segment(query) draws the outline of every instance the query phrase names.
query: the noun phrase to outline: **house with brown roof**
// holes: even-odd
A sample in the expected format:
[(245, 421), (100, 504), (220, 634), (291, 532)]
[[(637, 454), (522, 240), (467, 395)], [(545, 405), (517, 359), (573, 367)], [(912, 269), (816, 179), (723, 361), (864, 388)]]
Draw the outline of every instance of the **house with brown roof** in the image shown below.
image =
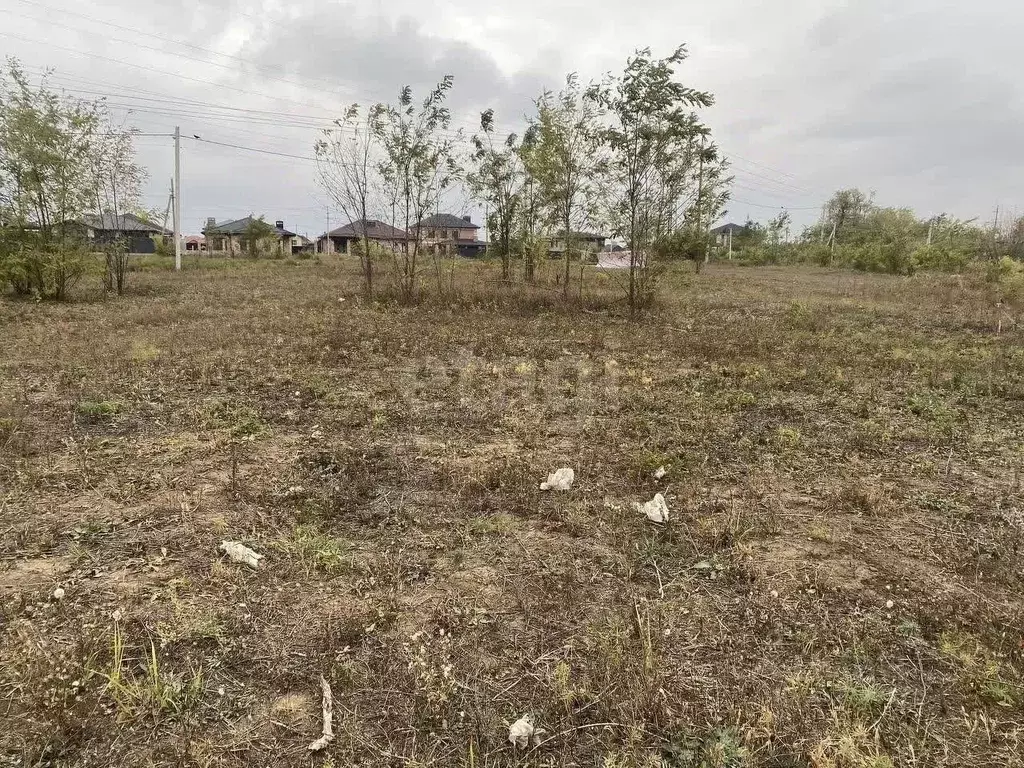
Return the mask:
[(410, 239), (409, 235), (403, 230), (374, 219), (368, 219), (352, 222), (320, 236), (317, 241), (317, 253), (352, 253), (355, 245), (365, 237), (382, 247), (392, 250), (400, 250), (405, 247)]
[(486, 248), (486, 243), (478, 239), (479, 226), (473, 223), (470, 216), (458, 216), (446, 213), (440, 213), (426, 218), (415, 224), (412, 230), (428, 252), (437, 252), (451, 255), (474, 256), (482, 254)]
[(189, 235), (184, 238), (185, 246), (185, 251), (197, 252), (206, 250), (206, 241), (204, 236), (200, 235)]

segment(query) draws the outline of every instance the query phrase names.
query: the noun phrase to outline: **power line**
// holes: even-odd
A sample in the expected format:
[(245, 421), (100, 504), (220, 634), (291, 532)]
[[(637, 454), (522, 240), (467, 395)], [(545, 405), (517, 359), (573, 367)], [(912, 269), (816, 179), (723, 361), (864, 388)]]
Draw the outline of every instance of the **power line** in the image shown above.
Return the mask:
[[(157, 102), (156, 106), (136, 105), (130, 102), (144, 98), (130, 95), (70, 87), (59, 82), (64, 79), (84, 80), (81, 78), (73, 78), (46, 73), (69, 93), (94, 95), (119, 100), (105, 102), (109, 106), (134, 112), (179, 118), (183, 116), (220, 122), (291, 128), (320, 132), (328, 130), (334, 133), (356, 135), (356, 129), (339, 126), (326, 116), (292, 114), (281, 118), (279, 112), (232, 107), (184, 99), (148, 98), (144, 100)], [(215, 113), (208, 116), (200, 112), (172, 109), (176, 104), (187, 108), (204, 107), (209, 109), (244, 113), (240, 115)], [(459, 130), (438, 129), (438, 133), (453, 138), (460, 138), (464, 135)], [(272, 138), (289, 141), (288, 137), (277, 135)], [(311, 122), (316, 120), (324, 121), (319, 123)], [(251, 118), (247, 113), (255, 113)]]
[(725, 153), (732, 157), (735, 157), (757, 167), (759, 167), (765, 170), (773, 171), (780, 174), (791, 178), (795, 180), (799, 180), (799, 178), (792, 174), (770, 166), (762, 164), (744, 157), (735, 153)]
[(793, 199), (794, 196), (790, 193), (759, 187), (748, 186), (737, 182), (734, 179), (729, 186), (758, 194), (785, 199)]
[[(77, 88), (66, 88), (71, 92), (117, 98), (149, 101), (177, 105), (206, 107), (254, 114), (268, 118), (282, 118), (281, 112), (273, 110), (236, 107), (184, 98), (169, 98), (166, 93), (162, 93), (131, 86), (131, 93), (114, 93)], [(98, 81), (40, 67), (27, 66), (26, 68), (44, 78), (51, 78), (57, 81), (69, 81), (104, 87), (112, 86), (109, 82)], [(331, 115), (297, 115), (293, 113), (288, 115), (289, 118), (299, 117), (304, 119), (332, 121)], [(151, 99), (135, 95), (136, 93), (147, 94)]]
[(245, 146), (201, 138), (197, 136), (192, 136), (193, 140), (205, 144), (209, 144), (269, 155), (274, 155), (292, 159), (304, 160), (305, 161), (316, 162), (316, 157), (303, 156)]
[[(217, 52), (207, 48), (142, 30), (106, 21), (84, 14), (64, 9), (58, 9), (28, 0), (17, 1), (39, 7), (51, 12), (78, 17), (102, 26), (115, 28), (137, 35), (141, 35), (212, 55), (236, 60), (241, 63), (248, 64), (256, 69), (267, 70), (266, 66), (234, 55)], [(126, 44), (164, 54), (185, 58), (191, 61), (196, 61), (185, 54), (175, 51), (146, 45), (135, 40), (130, 41), (106, 35), (105, 40)], [(80, 31), (76, 27), (49, 19), (39, 19), (30, 15), (6, 10), (5, 13), (48, 25), (58, 26), (75, 31)], [(264, 75), (270, 79), (304, 88), (310, 88), (301, 82), (271, 75)], [(215, 61), (200, 61), (203, 63), (237, 72), (237, 67)], [(331, 94), (338, 97), (342, 94)]]
[[(331, 127), (333, 118), (327, 115), (303, 115), (295, 114), (283, 115), (279, 112), (230, 106), (181, 98), (177, 99), (164, 97), (148, 97), (125, 93), (112, 93), (108, 91), (92, 90), (86, 88), (70, 87), (58, 82), (66, 90), (73, 93), (99, 96), (105, 98), (144, 102), (153, 102), (152, 106), (146, 104), (139, 106), (129, 104), (130, 107), (141, 110), (145, 107), (151, 109), (158, 109), (165, 106), (181, 106), (189, 108), (203, 108), (250, 115), (247, 119), (272, 121), (276, 120), (275, 124), (280, 124), (284, 121), (293, 121), (298, 125), (314, 127)], [(57, 81), (77, 79), (69, 76), (56, 74), (50, 76)], [(313, 126), (311, 122), (316, 120), (325, 121)]]
[[(62, 50), (77, 55), (86, 56), (167, 76), (234, 91), (245, 94), (287, 102), (301, 106), (308, 106), (301, 102), (270, 94), (262, 94), (256, 92), (185, 75), (129, 62), (56, 44), (52, 42), (28, 38), (5, 31), (0, 31), (0, 36), (8, 37), (35, 45)], [(130, 45), (137, 45), (133, 43), (126, 43)]]
[[(209, 81), (190, 77), (70, 48), (43, 41), (29, 39), (5, 32), (0, 33), (27, 42), (57, 48), (81, 55), (91, 56), (121, 64), (194, 81), (214, 86), (307, 106), (292, 99), (249, 91)], [(188, 47), (248, 64), (257, 69), (267, 69), (267, 67), (241, 57), (221, 53), (135, 28), (111, 23), (82, 14), (68, 11), (68, 13), (105, 26), (110, 26), (137, 34), (151, 37), (180, 46)], [(180, 52), (146, 45), (133, 40), (126, 40), (106, 35), (105, 40), (135, 47), (140, 47), (170, 56), (176, 56), (194, 63), (194, 59)], [(324, 93), (335, 98), (340, 97), (340, 93), (312, 87), (296, 80), (292, 80), (268, 75), (270, 79), (296, 86), (311, 91)], [(75, 31), (79, 31), (75, 27), (48, 19), (41, 19), (13, 11), (5, 11), (11, 15), (18, 16), (42, 24), (59, 26)], [(232, 72), (239, 71), (236, 67), (213, 61), (201, 61), (201, 63), (219, 67)], [(17, 0), (30, 5), (34, 5), (55, 12), (66, 12), (29, 0)], [(321, 78), (308, 78), (331, 85), (334, 89), (340, 86)], [(478, 125), (471, 128), (463, 126), (469, 130), (478, 130)]]
[[(50, 12), (74, 16), (107, 27), (111, 27), (135, 34), (153, 38), (179, 47), (183, 47), (246, 64), (258, 70), (275, 72), (280, 70), (244, 57), (224, 53), (188, 42), (108, 21), (89, 15), (61, 8), (56, 8), (31, 0), (17, 0), (18, 2), (37, 7)], [(163, 54), (177, 56), (194, 62), (191, 57), (173, 50), (161, 49), (143, 45), (134, 40), (128, 41), (119, 38), (107, 37), (108, 40), (138, 47), (143, 47)], [(342, 94), (314, 88), (300, 81), (271, 75), (268, 78), (310, 90), (317, 90), (336, 97)], [(78, 31), (75, 27), (46, 19), (41, 19), (12, 11), (6, 13), (49, 25), (55, 25)], [(308, 80), (322, 83), (334, 89), (345, 87), (340, 84), (323, 78), (306, 76)], [(232, 67), (216, 62), (202, 62), (234, 71)], [(239, 11), (244, 15), (254, 18), (251, 14)], [(342, 98), (353, 98), (349, 93)], [(367, 98), (367, 102), (379, 100)]]
[(782, 205), (768, 205), (750, 202), (736, 198), (730, 198), (728, 202), (733, 202), (754, 207), (777, 210), (797, 211), (814, 210), (820, 210), (820, 206), (806, 207), (794, 207)]
[(809, 195), (813, 194), (809, 189), (802, 187), (777, 179), (742, 168), (734, 166), (730, 170), (762, 180), (770, 182), (784, 188), (791, 189), (797, 192), (804, 193)]

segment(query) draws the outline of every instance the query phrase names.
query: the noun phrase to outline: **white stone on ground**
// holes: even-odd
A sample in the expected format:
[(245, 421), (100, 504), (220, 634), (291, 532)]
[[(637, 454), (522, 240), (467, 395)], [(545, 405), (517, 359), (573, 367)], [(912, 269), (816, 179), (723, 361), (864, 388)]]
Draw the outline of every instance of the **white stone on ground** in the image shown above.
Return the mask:
[(259, 562), (264, 556), (255, 552), (239, 542), (225, 540), (218, 546), (219, 550), (223, 552), (232, 560), (239, 563), (245, 564), (253, 568), (257, 568)]
[(638, 511), (646, 515), (649, 520), (656, 523), (666, 523), (669, 518), (669, 510), (665, 498), (661, 493), (657, 493), (652, 500), (642, 503), (636, 503), (635, 506)]
[(551, 490), (562, 491), (569, 491), (575, 479), (575, 474), (573, 469), (568, 467), (563, 467), (548, 475), (548, 479), (540, 484), (540, 490), (545, 491)]

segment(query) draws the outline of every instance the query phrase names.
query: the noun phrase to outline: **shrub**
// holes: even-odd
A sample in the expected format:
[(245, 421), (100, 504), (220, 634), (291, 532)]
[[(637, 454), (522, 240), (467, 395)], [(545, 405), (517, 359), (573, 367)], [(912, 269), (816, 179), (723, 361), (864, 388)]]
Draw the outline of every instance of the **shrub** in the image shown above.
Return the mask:
[(174, 256), (175, 252), (174, 250), (173, 239), (159, 237), (154, 239), (155, 255), (163, 257), (169, 257)]
[(38, 245), (33, 242), (12, 243), (9, 238), (5, 244), (0, 246), (0, 287), (9, 287), (18, 295), (33, 295), (39, 298), (60, 300), (66, 298), (68, 292), (86, 273), (88, 254), (84, 247), (74, 243), (50, 246)]
[(986, 281), (995, 283), (1012, 282), (1024, 273), (1024, 267), (1018, 262), (1007, 256), (1001, 258), (987, 263), (985, 271)]
[(921, 269), (937, 271), (958, 273), (962, 272), (971, 260), (970, 255), (964, 251), (947, 245), (931, 245), (921, 247), (914, 251), (913, 257)]
[(871, 242), (860, 245), (839, 246), (836, 253), (841, 255), (838, 261), (860, 271), (877, 272), (899, 275), (913, 275), (918, 267), (914, 252), (906, 242)]

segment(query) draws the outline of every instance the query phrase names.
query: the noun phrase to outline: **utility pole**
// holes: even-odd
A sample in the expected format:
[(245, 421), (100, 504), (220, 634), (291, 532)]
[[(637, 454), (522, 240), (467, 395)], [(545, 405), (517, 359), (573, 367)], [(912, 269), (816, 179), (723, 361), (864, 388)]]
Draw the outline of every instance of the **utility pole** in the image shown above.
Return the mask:
[(733, 232), (731, 228), (728, 230), (729, 240), (729, 253), (728, 258), (732, 261), (733, 253)]
[[(327, 227), (322, 252), (326, 253), (330, 252), (329, 247), (331, 243), (330, 233), (331, 229), (330, 224), (330, 208), (329, 203), (325, 205)], [(365, 228), (365, 222), (364, 224), (364, 230)]]
[(176, 125), (174, 135), (174, 145), (175, 149), (174, 166), (174, 189), (175, 195), (174, 218), (175, 271), (180, 271), (182, 266), (181, 261), (181, 197), (180, 174), (180, 127)]
[(174, 183), (173, 178), (170, 181), (169, 196), (162, 223), (162, 228), (165, 232), (167, 228), (168, 219), (173, 208), (174, 202)]
[(934, 220), (929, 220), (929, 225), (927, 237), (927, 241), (926, 245), (930, 247), (932, 244), (932, 240)]

